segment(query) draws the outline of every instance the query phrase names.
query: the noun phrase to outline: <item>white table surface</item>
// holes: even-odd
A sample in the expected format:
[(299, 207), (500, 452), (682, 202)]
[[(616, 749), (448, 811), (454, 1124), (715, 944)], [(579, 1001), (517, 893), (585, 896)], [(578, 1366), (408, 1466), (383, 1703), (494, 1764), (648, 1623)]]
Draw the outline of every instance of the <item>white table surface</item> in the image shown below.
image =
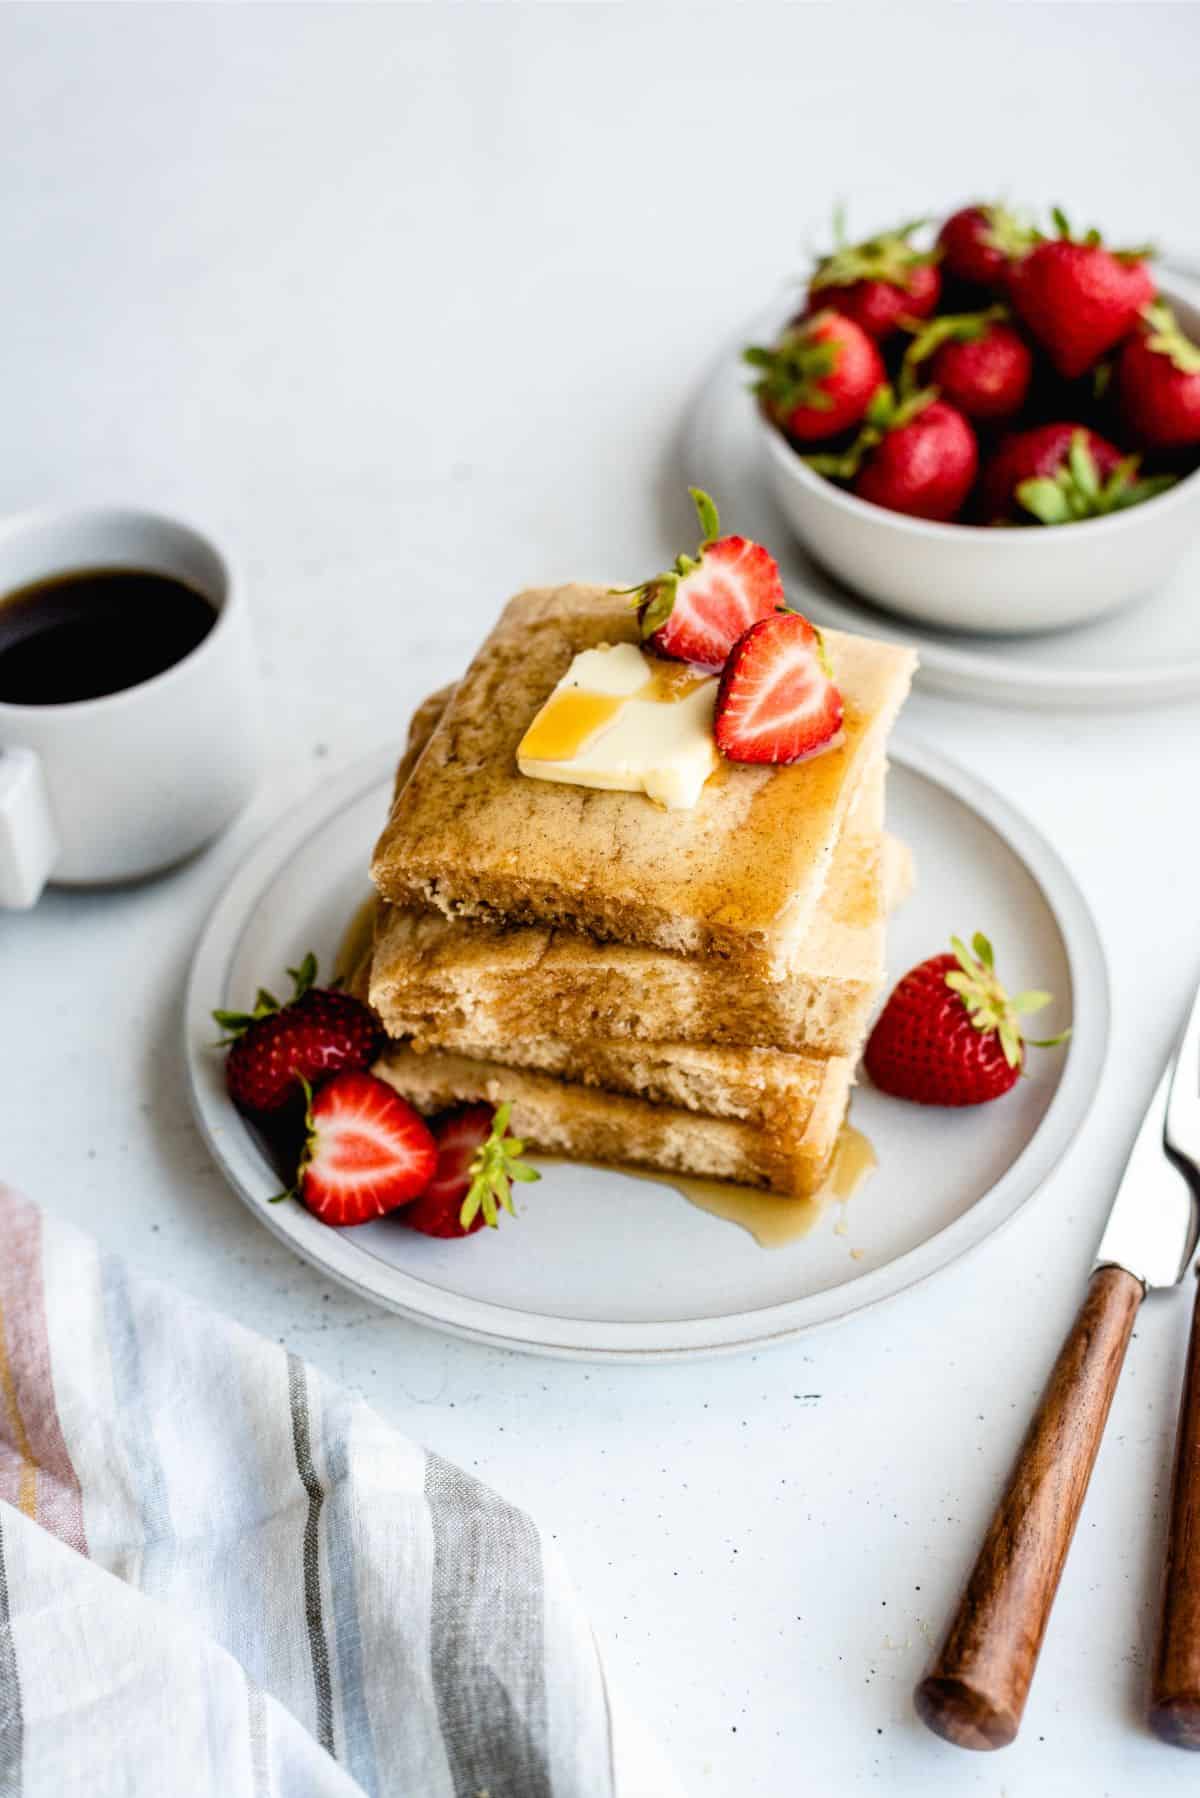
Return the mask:
[(240, 555), (251, 589), (273, 732), (269, 774), (253, 807), (218, 846), (172, 878), (123, 893), (49, 896), (34, 914), (0, 919), (0, 1174), (150, 1270), (283, 1340), (539, 1515), (564, 1548), (613, 1665), (693, 1794), (1169, 1794), (1193, 1787), (1195, 1764), (1149, 1739), (1141, 1721), (1187, 1303), (1160, 1297), (1141, 1316), (1018, 1744), (999, 1757), (962, 1757), (915, 1723), (909, 1693), (960, 1584), (1079, 1290), (1124, 1144), (1200, 965), (1197, 708), (1110, 717), (992, 711), (916, 696), (904, 724), (997, 784), (1060, 844), (1093, 906), (1112, 966), (1113, 1047), (1096, 1110), (1064, 1167), (1008, 1232), (931, 1284), (848, 1326), (757, 1357), (660, 1368), (592, 1369), (488, 1351), (409, 1326), (329, 1287), (275, 1243), (221, 1184), (190, 1122), (178, 1052), (180, 992), (191, 947), (216, 891), (269, 821), (316, 782), (404, 728), (396, 696), (452, 677), (507, 593), (531, 579), (636, 577), (691, 537), (672, 446), (685, 400), (714, 346), (779, 282), (844, 193), (865, 225), (1002, 188), (1174, 246), (1196, 244), (1195, 7), (702, 8), (432, 5), (400, 8), (8, 7), (0, 10), (0, 187), (5, 223), (0, 511), (80, 497), (155, 503), (200, 521)]

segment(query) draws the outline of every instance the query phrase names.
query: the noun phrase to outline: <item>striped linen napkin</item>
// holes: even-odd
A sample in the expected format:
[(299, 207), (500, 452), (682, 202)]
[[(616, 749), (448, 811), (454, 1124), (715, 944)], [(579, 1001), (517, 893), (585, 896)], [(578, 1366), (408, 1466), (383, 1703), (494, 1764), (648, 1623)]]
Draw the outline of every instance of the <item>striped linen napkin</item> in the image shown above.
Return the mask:
[(85, 1237), (0, 1187), (0, 1798), (142, 1798), (355, 1798), (622, 1798), (677, 1790), (668, 1774), (644, 1770), (640, 1740), (626, 1773), (616, 1768), (609, 1699), (593, 1639), (555, 1553), (528, 1518), (468, 1475), (389, 1429), (375, 1413), (285, 1350), (129, 1271)]

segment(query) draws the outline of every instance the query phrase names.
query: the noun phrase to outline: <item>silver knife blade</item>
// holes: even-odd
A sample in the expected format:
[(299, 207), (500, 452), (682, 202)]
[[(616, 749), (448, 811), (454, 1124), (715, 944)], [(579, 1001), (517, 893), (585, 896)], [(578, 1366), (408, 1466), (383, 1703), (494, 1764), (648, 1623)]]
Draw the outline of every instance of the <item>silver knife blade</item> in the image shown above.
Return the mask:
[(1193, 1001), (1182, 1038), (1158, 1084), (1134, 1142), (1097, 1253), (1095, 1266), (1118, 1265), (1134, 1275), (1146, 1288), (1176, 1285), (1187, 1270), (1196, 1246), (1200, 1192), (1200, 990)]

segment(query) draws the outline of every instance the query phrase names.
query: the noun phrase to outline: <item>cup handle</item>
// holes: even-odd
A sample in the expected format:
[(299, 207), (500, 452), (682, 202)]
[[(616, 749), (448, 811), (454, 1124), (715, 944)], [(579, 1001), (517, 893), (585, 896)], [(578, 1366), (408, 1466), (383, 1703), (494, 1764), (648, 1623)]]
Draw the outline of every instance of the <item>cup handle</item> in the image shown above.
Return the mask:
[(41, 762), (32, 749), (4, 748), (0, 750), (0, 908), (27, 909), (35, 904), (59, 856), (59, 843)]

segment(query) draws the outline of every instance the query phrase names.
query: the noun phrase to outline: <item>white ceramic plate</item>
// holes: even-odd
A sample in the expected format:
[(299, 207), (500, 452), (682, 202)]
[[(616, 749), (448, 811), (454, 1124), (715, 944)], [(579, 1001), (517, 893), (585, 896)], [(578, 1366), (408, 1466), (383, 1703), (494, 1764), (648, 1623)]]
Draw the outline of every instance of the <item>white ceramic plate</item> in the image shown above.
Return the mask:
[[(1167, 584), (1148, 599), (1084, 627), (1027, 637), (959, 635), (890, 614), (856, 595), (812, 562), (770, 493), (742, 350), (749, 342), (769, 342), (796, 305), (793, 301), (764, 310), (727, 346), (705, 377), (685, 424), (681, 454), (687, 481), (712, 492), (729, 527), (767, 543), (779, 558), (790, 602), (825, 624), (915, 646), (920, 654), (919, 683), (928, 689), (993, 703), (1053, 707), (1142, 707), (1200, 693), (1200, 548), (1188, 555)], [(1170, 282), (1181, 291), (1200, 298), (1198, 283), (1173, 271)]]
[(880, 1166), (846, 1208), (844, 1235), (832, 1206), (808, 1237), (769, 1251), (736, 1226), (700, 1212), (672, 1188), (603, 1168), (549, 1164), (540, 1183), (518, 1191), (519, 1218), (455, 1244), (426, 1239), (388, 1220), (342, 1232), (323, 1225), (297, 1203), (267, 1204), (280, 1182), (225, 1092), (220, 1054), (213, 1049), (212, 1008), (242, 1005), (313, 947), (328, 972), (348, 919), (369, 891), (364, 869), (390, 798), (394, 753), (383, 753), (324, 787), (277, 826), (245, 862), (213, 912), (196, 951), (186, 999), (186, 1057), (196, 1118), (223, 1172), (260, 1221), (332, 1278), (398, 1312), (462, 1335), (537, 1353), (609, 1359), (670, 1358), (760, 1346), (842, 1318), (924, 1279), (985, 1239), (1037, 1191), (1079, 1129), (1100, 1076), (1109, 1028), (1104, 957), (1086, 904), (1051, 846), (998, 795), (926, 748), (893, 744), (888, 801), (889, 826), (911, 845), (917, 862), (918, 889), (892, 922), (888, 962), (896, 973), (945, 946), (951, 933), (990, 932), (1005, 976), (1017, 988), (1045, 986), (1058, 995), (1045, 1034), (1073, 1022), (1069, 1048), (1035, 1054), (1032, 1075), (995, 1105), (964, 1112), (925, 1110), (862, 1088), (853, 1097), (853, 1120), (875, 1147)]

